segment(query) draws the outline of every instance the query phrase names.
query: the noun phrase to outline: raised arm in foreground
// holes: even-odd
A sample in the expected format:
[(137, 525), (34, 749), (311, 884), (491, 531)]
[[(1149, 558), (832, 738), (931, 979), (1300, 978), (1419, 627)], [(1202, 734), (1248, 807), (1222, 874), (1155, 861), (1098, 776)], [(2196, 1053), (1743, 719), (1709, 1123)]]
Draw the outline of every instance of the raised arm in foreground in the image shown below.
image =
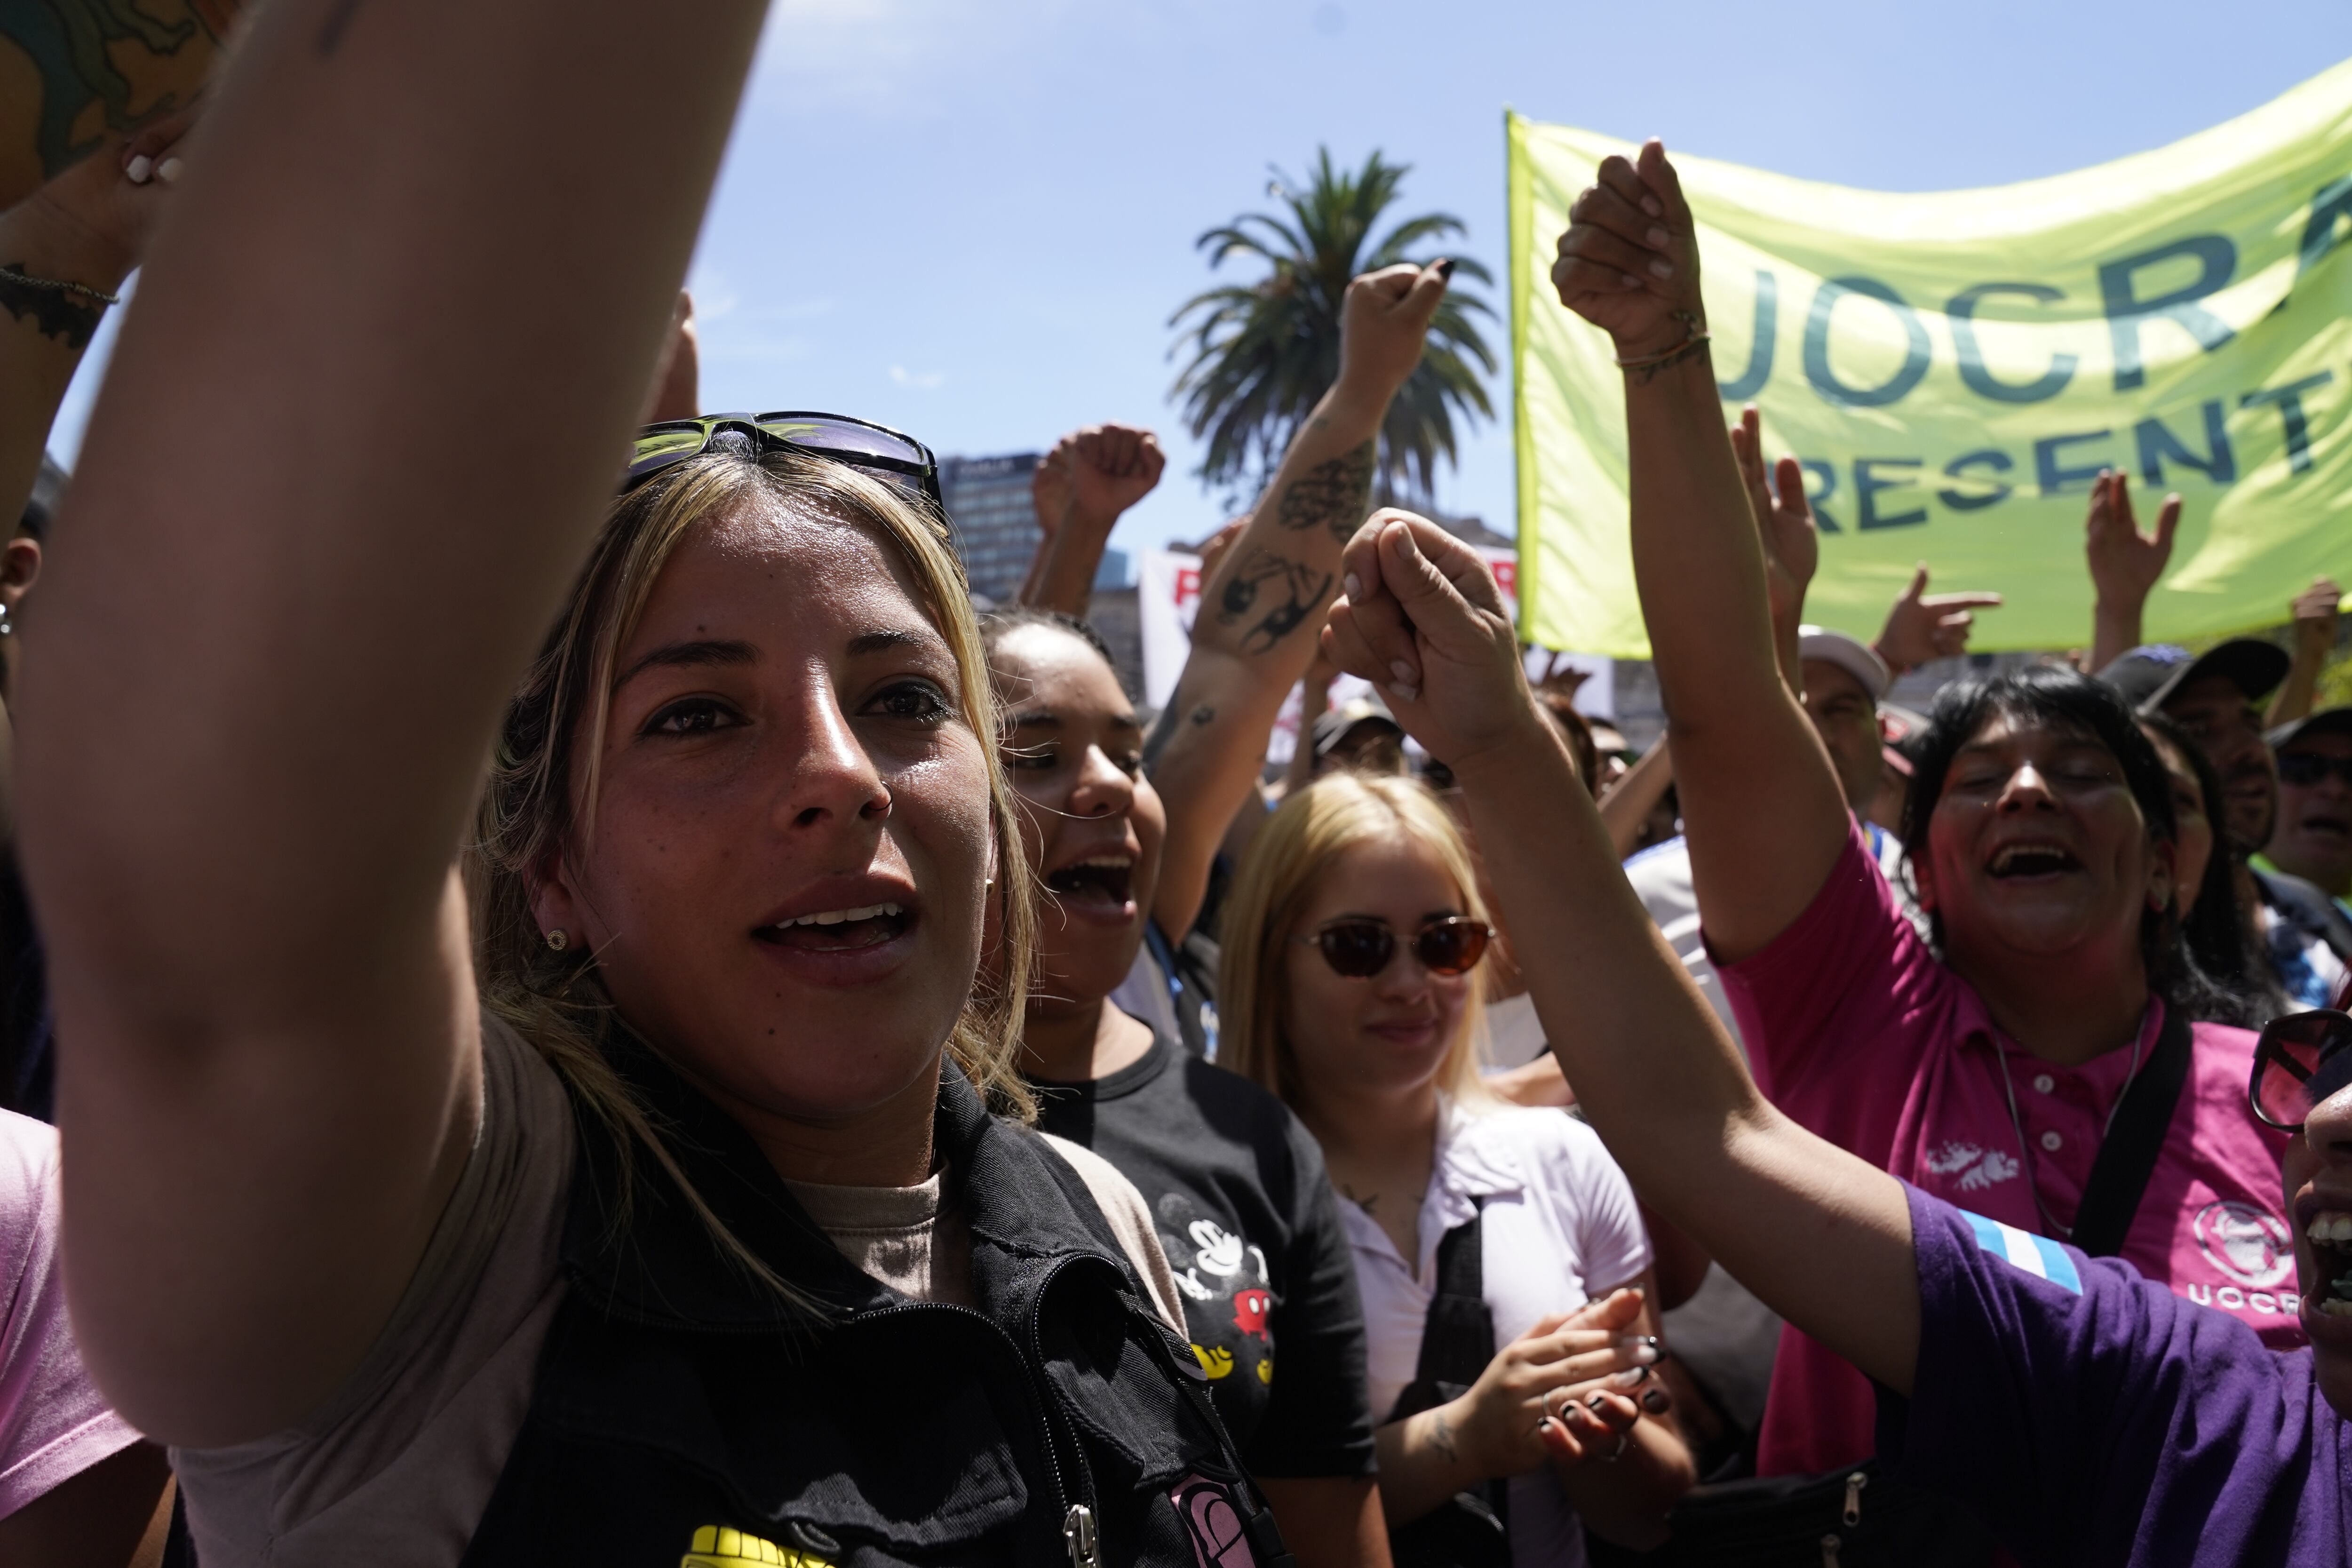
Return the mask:
[(1642, 148), (1640, 167), (1613, 156), (1575, 204), (1552, 278), (1564, 304), (1611, 333), (1626, 371), (1633, 562), (1674, 744), (1675, 783), (1691, 852), (1694, 883), (1712, 948), (1727, 962), (1757, 952), (1799, 916), (1821, 888), (1845, 842), (1849, 817), (1832, 766), (1778, 666), (1763, 552), (1746, 481), (1722, 429), (1719, 397), (1705, 341), (1695, 230), (1673, 169), (1654, 141)]
[(385, 1322), (463, 1163), (478, 1113), (478, 1009), (453, 863), (502, 704), (580, 563), (642, 405), (763, 10), (758, 0), (719, 0), (681, 27), (626, 0), (283, 1), (259, 14), (210, 110), (96, 414), (45, 595), (40, 658), (27, 662), (19, 739), (26, 844), (59, 1017), (68, 1280), (84, 1354), (103, 1390), (144, 1431), (196, 1447), (248, 1439), (300, 1416), (345, 1375)]
[(1588, 1115), (1646, 1204), (1689, 1234), (1778, 1312), (1899, 1393), (1909, 1390), (1916, 1360), (1921, 1319), (1907, 1206), (1895, 1179), (1800, 1128), (1762, 1100), (1722, 1029), (1636, 900), (1558, 734), (1536, 711), (1499, 600), (1479, 556), (1424, 520), (1378, 513), (1346, 552), (1347, 597), (1333, 610), (1327, 643), (1341, 668), (1385, 681), (1400, 723), (1455, 773), (1548, 1037)]
[(1339, 556), (1370, 506), (1379, 431), (1392, 398), (1420, 361), (1426, 331), (1444, 296), (1452, 264), (1442, 260), (1423, 269), (1402, 264), (1354, 279), (1344, 298), (1339, 375), (1296, 436), (1248, 523), (1204, 588), (1187, 662), (1147, 750), (1151, 780), (1167, 805), (1168, 826), (1153, 919), (1171, 939), (1181, 938), (1198, 913), (1217, 846), (1256, 777), (1270, 731), (1285, 699), (1311, 662), (1323, 614), (1336, 593)]

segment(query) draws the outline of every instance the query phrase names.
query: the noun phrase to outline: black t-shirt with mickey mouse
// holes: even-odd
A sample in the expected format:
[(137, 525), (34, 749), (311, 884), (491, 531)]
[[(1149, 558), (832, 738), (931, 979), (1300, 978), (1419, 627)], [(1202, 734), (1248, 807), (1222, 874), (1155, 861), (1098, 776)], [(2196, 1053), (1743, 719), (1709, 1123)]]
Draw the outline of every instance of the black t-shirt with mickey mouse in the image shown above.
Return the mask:
[(1251, 1081), (1192, 1057), (1162, 1037), (1140, 1060), (1092, 1083), (1037, 1081), (1041, 1130), (1091, 1148), (1134, 1183), (1150, 1206), (1183, 1301), (1192, 1341), (1221, 1415), (1254, 1475), (1282, 1479), (1364, 1476), (1376, 1465), (1365, 1368), (1365, 1337), (1351, 1256), (1316, 1142), (1277, 1099)]

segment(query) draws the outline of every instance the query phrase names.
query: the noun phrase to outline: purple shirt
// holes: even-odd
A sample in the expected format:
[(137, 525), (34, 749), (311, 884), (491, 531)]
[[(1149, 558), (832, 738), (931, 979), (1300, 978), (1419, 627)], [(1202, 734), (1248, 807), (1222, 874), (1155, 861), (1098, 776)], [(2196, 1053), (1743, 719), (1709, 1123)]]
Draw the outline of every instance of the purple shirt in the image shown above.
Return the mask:
[(2347, 1421), (2319, 1396), (2311, 1351), (2272, 1351), (2243, 1320), (2193, 1305), (2119, 1260), (2096, 1258), (1949, 1205), (1907, 1184), (1921, 1295), (1921, 1339), (1913, 1394), (1907, 1401), (1881, 1389), (1877, 1424), (1879, 1455), (1894, 1475), (1948, 1495), (1974, 1511), (2024, 1564), (2344, 1564), (2352, 1537)]

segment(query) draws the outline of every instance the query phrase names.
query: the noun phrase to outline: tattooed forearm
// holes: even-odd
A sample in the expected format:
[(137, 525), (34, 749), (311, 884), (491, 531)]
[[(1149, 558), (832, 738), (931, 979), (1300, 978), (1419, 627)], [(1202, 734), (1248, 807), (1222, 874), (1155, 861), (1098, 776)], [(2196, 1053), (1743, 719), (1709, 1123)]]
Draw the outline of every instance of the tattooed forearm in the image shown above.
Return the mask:
[(1369, 510), (1375, 459), (1375, 442), (1368, 440), (1356, 448), (1321, 463), (1286, 487), (1277, 505), (1276, 521), (1285, 530), (1300, 531), (1322, 525), (1343, 542), (1352, 536)]
[[(217, 46), (243, 6), (235, 0), (51, 0), (47, 4), (0, 5), (0, 54), (13, 54), (38, 82), (38, 114), (31, 122), (33, 161), (45, 183), (95, 149), (105, 131), (129, 131), (185, 105), (201, 88)], [(10, 158), (22, 157), (22, 148), (10, 147)], [(16, 198), (0, 193), (0, 206)]]
[(1238, 626), (1254, 615), (1261, 616), (1243, 634), (1242, 647), (1247, 653), (1265, 653), (1318, 611), (1334, 581), (1333, 574), (1321, 572), (1258, 547), (1226, 579), (1218, 598), (1217, 619), (1226, 626)]
[(1431, 1430), (1431, 1443), (1450, 1461), (1459, 1461), (1451, 1422), (1442, 1409), (1433, 1414)]
[(19, 277), (14, 279), (0, 271), (0, 308), (18, 321), (30, 321), (41, 334), (60, 341), (68, 351), (78, 353), (88, 346), (103, 318), (103, 307), (76, 292), (45, 288), (20, 280), (25, 269), (19, 262), (0, 263)]

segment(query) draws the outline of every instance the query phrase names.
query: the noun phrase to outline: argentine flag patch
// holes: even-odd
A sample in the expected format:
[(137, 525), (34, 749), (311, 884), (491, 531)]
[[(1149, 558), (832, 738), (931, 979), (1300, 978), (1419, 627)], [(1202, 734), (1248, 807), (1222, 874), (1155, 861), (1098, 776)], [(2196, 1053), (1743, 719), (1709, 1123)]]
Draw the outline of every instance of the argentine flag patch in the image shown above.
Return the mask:
[(2057, 1242), (1961, 1209), (1958, 1211), (1971, 1227), (1979, 1247), (2024, 1271), (2078, 1296), (2084, 1292), (2081, 1279), (2072, 1258)]

